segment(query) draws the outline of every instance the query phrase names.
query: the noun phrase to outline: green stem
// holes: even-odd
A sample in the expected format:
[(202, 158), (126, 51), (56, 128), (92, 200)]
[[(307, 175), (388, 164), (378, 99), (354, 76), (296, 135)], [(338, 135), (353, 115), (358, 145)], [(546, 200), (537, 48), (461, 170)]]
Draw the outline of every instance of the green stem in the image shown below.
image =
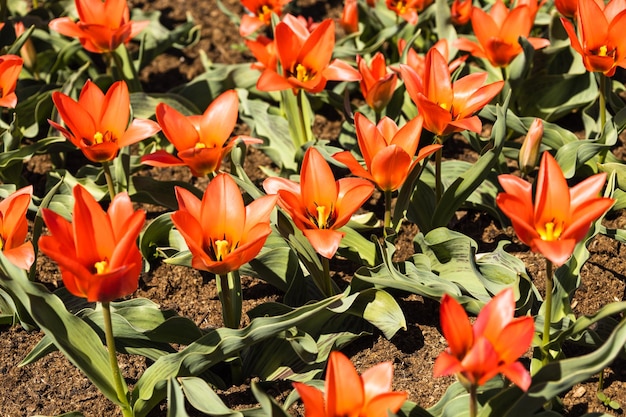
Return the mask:
[(545, 301), (544, 306), (544, 326), (542, 338), (542, 354), (543, 352), (542, 364), (545, 365), (550, 361), (550, 355), (548, 346), (550, 342), (550, 332), (552, 317), (552, 303), (553, 281), (553, 277), (552, 272), (553, 266), (551, 261), (546, 259)]
[[(435, 186), (436, 206), (440, 201), (443, 193), (442, 174), (441, 170), (442, 160), (442, 149), (444, 148), (439, 148), (435, 153)], [(439, 136), (435, 136), (435, 143), (439, 144), (443, 144), (443, 138)]]
[(334, 292), (330, 275), (330, 270), (329, 259), (325, 257), (320, 255), (321, 262), (323, 267), (323, 288), (321, 288), (323, 292), (326, 297), (330, 297), (334, 295)]
[(122, 413), (124, 417), (133, 417), (133, 412), (128, 400), (126, 387), (121, 374), (117, 360), (116, 353), (115, 342), (113, 333), (110, 306), (109, 302), (102, 302), (103, 319), (104, 321), (106, 346), (108, 351), (111, 370), (115, 384), (116, 393), (119, 401)]
[(299, 116), (300, 126), (303, 141), (300, 146), (313, 140), (311, 129), (310, 125), (306, 119), (305, 114), (305, 106), (308, 106), (308, 103), (305, 103), (306, 98), (305, 91), (301, 89), (297, 95), (298, 112)]
[(125, 44), (122, 43), (116, 50), (111, 52), (111, 55), (113, 59), (111, 63), (114, 62), (117, 73), (117, 79), (126, 81), (130, 92), (142, 92), (142, 87), (139, 78), (129, 53)]
[(237, 269), (226, 274), (220, 274), (217, 278), (217, 285), (218, 295), (221, 303), (223, 319), (225, 327), (234, 329), (238, 329), (240, 325), (242, 313), (242, 297), (241, 280)]
[(111, 172), (109, 162), (105, 160), (102, 164), (106, 180), (111, 201), (113, 201), (114, 198), (116, 194), (114, 183)]
[(387, 230), (392, 227), (391, 216), (391, 210), (392, 192), (389, 190), (384, 190), (384, 201), (385, 206), (384, 219), (384, 227), (383, 232), (385, 239), (387, 236)]
[(474, 384), (472, 384), (469, 389), (470, 398), (469, 411), (470, 417), (476, 417), (477, 413), (477, 386)]
[[(599, 88), (600, 92), (599, 97), (599, 103), (600, 125), (600, 136), (604, 138), (604, 130), (606, 122), (606, 99), (607, 77), (602, 73), (598, 73), (599, 81)], [(603, 149), (599, 154), (599, 161), (601, 164), (605, 162), (605, 159), (609, 149)]]

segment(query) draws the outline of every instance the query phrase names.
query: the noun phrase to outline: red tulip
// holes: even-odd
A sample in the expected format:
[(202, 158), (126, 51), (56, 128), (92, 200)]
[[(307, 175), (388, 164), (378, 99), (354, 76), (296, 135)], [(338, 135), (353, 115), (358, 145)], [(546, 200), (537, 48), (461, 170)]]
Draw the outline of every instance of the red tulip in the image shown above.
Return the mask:
[(358, 4), (357, 0), (344, 0), (344, 6), (341, 18), (340, 18), (339, 22), (345, 33), (349, 34), (358, 32), (359, 28), (358, 27), (359, 20), (358, 15)]
[(388, 9), (393, 11), (400, 17), (412, 25), (416, 25), (418, 22), (418, 13), (422, 12), (427, 7), (435, 1), (433, 0), (386, 0), (386, 4)]
[(442, 331), (449, 347), (436, 358), (433, 373), (435, 377), (456, 374), (465, 386), (481, 386), (499, 373), (503, 374), (523, 390), (527, 390), (531, 382), (530, 374), (517, 359), (529, 349), (534, 333), (534, 323), (532, 317), (514, 318), (515, 302), (512, 288), (507, 288), (495, 296), (484, 306), (473, 325), (462, 306), (448, 294), (444, 294), (441, 302), (440, 315)]
[(23, 65), (23, 59), (16, 55), (2, 55), (0, 58), (0, 107), (13, 108), (17, 105), (17, 96), (15, 92), (17, 81)]
[(119, 45), (126, 43), (140, 32), (148, 25), (149, 21), (134, 22), (130, 21), (130, 13), (126, 0), (75, 0), (76, 8), (79, 18), (78, 22), (74, 22), (70, 17), (63, 17), (54, 19), (48, 24), (51, 29), (69, 37), (77, 38), (86, 50), (95, 53), (104, 53), (114, 51)]
[(579, 32), (578, 37), (571, 22), (564, 18), (560, 19), (567, 32), (572, 46), (582, 57), (586, 69), (591, 72), (601, 72), (610, 78), (614, 75), (617, 67), (626, 68), (626, 37), (624, 37), (624, 27), (626, 27), (626, 0), (611, 0), (606, 6), (602, 0), (579, 0), (576, 15), (576, 20), (579, 26)]
[(409, 95), (417, 106), (420, 114), (424, 117), (424, 125), (426, 129), (437, 135), (442, 136), (455, 132), (468, 130), (479, 133), (483, 127), (480, 119), (473, 115), (493, 99), (502, 89), (504, 82), (500, 81), (484, 85), (487, 78), (487, 73), (474, 73), (463, 77), (452, 83), (447, 61), (437, 49), (431, 47), (426, 57), (426, 69), (423, 81), (414, 70), (406, 65), (400, 65), (400, 71)]
[(192, 255), (192, 267), (222, 275), (238, 269), (258, 255), (271, 231), (270, 223), (270, 215), (276, 203), (277, 196), (264, 196), (245, 206), (240, 190), (234, 180), (227, 174), (219, 174), (209, 183), (201, 201), (186, 189), (176, 187), (176, 194), (180, 209), (173, 213), (171, 217), (174, 224), (185, 240)]
[(451, 6), (451, 20), (454, 25), (460, 26), (464, 25), (470, 21), (473, 7), (473, 0), (454, 0)]
[(564, 264), (573, 252), (575, 245), (585, 237), (592, 223), (612, 206), (614, 199), (597, 196), (605, 184), (606, 172), (591, 176), (570, 189), (558, 163), (548, 152), (544, 152), (539, 169), (534, 204), (531, 184), (513, 175), (500, 175), (498, 179), (505, 192), (497, 195), (496, 201), (499, 208), (509, 217), (520, 240), (530, 247), (532, 251), (541, 253), (557, 266)]
[(248, 12), (242, 16), (239, 29), (241, 37), (246, 37), (252, 34), (259, 29), (265, 26), (269, 26), (271, 23), (271, 17), (273, 13), (280, 17), (282, 13), (284, 6), (288, 4), (291, 0), (241, 0), (241, 4)]
[(575, 16), (577, 10), (578, 4), (578, 0), (554, 0), (555, 6), (560, 14), (566, 17), (571, 18)]
[(130, 97), (126, 83), (121, 81), (114, 83), (105, 95), (95, 84), (88, 80), (83, 88), (77, 101), (60, 92), (53, 92), (52, 98), (60, 116), (66, 124), (67, 129), (49, 119), (50, 124), (81, 150), (88, 159), (94, 162), (104, 162), (114, 160), (120, 148), (133, 144), (153, 135), (161, 129), (153, 121), (141, 119), (134, 119), (129, 126), (130, 110)]
[(273, 91), (291, 89), (296, 92), (302, 89), (311, 93), (316, 93), (323, 90), (328, 80), (355, 81), (360, 80), (359, 72), (344, 62), (336, 59), (331, 62), (335, 40), (334, 23), (332, 19), (327, 19), (322, 22), (310, 34), (305, 24), (292, 16), (289, 20), (286, 16), (275, 28), (275, 40), (278, 57), (283, 73), (279, 74), (273, 69), (267, 68), (263, 71), (257, 83), (257, 88), (261, 91)]
[(488, 13), (477, 7), (473, 8), (471, 20), (473, 30), (479, 43), (473, 42), (465, 38), (455, 39), (454, 46), (461, 50), (467, 51), (475, 57), (488, 59), (494, 67), (507, 67), (513, 59), (524, 50), (518, 40), (520, 36), (527, 38), (528, 42), (536, 49), (540, 49), (549, 45), (549, 40), (541, 38), (528, 37), (533, 26), (537, 8), (522, 4), (510, 10), (506, 7), (502, 0), (496, 0)]
[(415, 159), (413, 158), (419, 145), (422, 127), (422, 117), (418, 116), (399, 128), (392, 119), (385, 117), (376, 125), (360, 113), (355, 113), (355, 123), (358, 143), (366, 165), (366, 169), (360, 165), (351, 152), (346, 151), (335, 154), (333, 158), (345, 164), (354, 175), (373, 181), (382, 191), (393, 191), (399, 188), (404, 182), (409, 174), (419, 162), (439, 149), (442, 145), (428, 145), (422, 148)]
[(145, 213), (142, 209), (135, 211), (127, 193), (121, 193), (115, 196), (105, 213), (96, 200), (81, 185), (75, 185), (73, 192), (75, 201), (73, 215), (73, 219), (71, 223), (56, 213), (48, 209), (43, 209), (43, 217), (51, 235), (39, 238), (39, 247), (43, 253), (55, 261), (59, 266), (64, 284), (69, 292), (92, 302), (109, 302), (117, 298), (131, 294), (137, 289), (139, 276), (142, 270), (142, 257), (136, 242), (145, 221)]
[(156, 111), (156, 117), (165, 135), (178, 151), (176, 156), (169, 154), (164, 149), (142, 157), (141, 162), (148, 165), (160, 167), (173, 166), (188, 166), (194, 176), (200, 177), (216, 171), (220, 168), (222, 159), (229, 153), (239, 138), (248, 143), (262, 143), (261, 139), (239, 136), (229, 141), (238, 119), (238, 99), (237, 94), (233, 89), (223, 93), (211, 103), (202, 115), (188, 116), (183, 115), (165, 103), (158, 103)]
[(367, 370), (360, 376), (348, 358), (343, 354), (337, 351), (332, 351), (329, 357), (324, 394), (318, 389), (302, 383), (294, 382), (293, 384), (302, 399), (305, 409), (305, 417), (336, 417), (340, 416), (371, 417), (387, 416), (389, 412), (396, 413), (408, 397), (406, 392), (393, 392), (391, 387), (393, 376), (393, 366), (391, 362), (385, 362), (378, 364)]
[(266, 179), (262, 185), (268, 194), (278, 194), (279, 198), (278, 203), (291, 217), (298, 228), (302, 231), (318, 254), (329, 259), (333, 257), (337, 250), (344, 233), (337, 230), (348, 222), (353, 214), (372, 194), (374, 187), (370, 181), (358, 178), (344, 178), (336, 181), (330, 167), (321, 154), (314, 148), (309, 148), (306, 152), (303, 160), (300, 177), (300, 184), (283, 178), (273, 177)]
[(8, 197), (0, 202), (0, 249), (8, 260), (21, 269), (30, 269), (35, 259), (33, 246), (30, 241), (26, 241), (28, 232), (28, 224), (26, 215), (32, 196), (33, 186), (27, 186), (13, 193)]
[(363, 58), (357, 54), (357, 65), (362, 78), (360, 82), (361, 91), (367, 103), (375, 112), (379, 113), (387, 106), (393, 95), (397, 82), (397, 75), (392, 72), (388, 73), (384, 55), (378, 51), (373, 57), (369, 67)]

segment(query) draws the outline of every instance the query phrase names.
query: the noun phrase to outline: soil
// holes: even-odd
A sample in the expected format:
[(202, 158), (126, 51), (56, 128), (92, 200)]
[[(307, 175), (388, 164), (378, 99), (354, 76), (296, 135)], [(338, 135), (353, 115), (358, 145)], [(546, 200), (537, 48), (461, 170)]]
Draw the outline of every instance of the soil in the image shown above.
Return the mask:
[[(28, 332), (18, 326), (0, 328), (0, 377), (1, 417), (56, 415), (72, 411), (80, 411), (86, 416), (117, 416), (122, 414), (60, 353), (53, 353), (33, 364), (22, 367), (16, 366), (43, 336), (40, 332)], [(439, 329), (439, 303), (419, 296), (397, 293), (397, 298), (406, 316), (408, 328), (388, 340), (378, 332), (354, 342), (344, 349), (360, 372), (382, 361), (392, 361), (395, 371), (393, 389), (407, 391), (410, 400), (426, 408), (434, 405), (453, 381), (452, 377), (434, 379), (432, 375), (433, 361), (447, 345)], [(132, 6), (148, 10), (161, 10), (162, 23), (171, 28), (184, 22), (188, 12), (202, 28), (200, 43), (182, 51), (172, 49), (157, 59), (140, 74), (146, 91), (163, 93), (173, 86), (187, 81), (203, 72), (199, 51), (204, 51), (211, 61), (223, 63), (235, 63), (253, 60), (241, 48), (233, 47), (242, 43), (237, 29), (218, 8), (214, 0), (133, 0)], [(193, 320), (201, 327), (221, 326), (221, 313), (215, 283), (193, 269), (162, 264), (140, 279), (140, 287), (132, 297), (144, 297)], [(616, 241), (606, 237), (596, 237), (590, 247), (592, 255), (581, 272), (582, 283), (574, 298), (576, 314), (591, 314), (604, 304), (624, 299), (626, 276), (626, 249)], [(513, 241), (508, 250), (521, 258), (527, 266), (529, 274), (539, 289), (543, 288), (544, 274), (542, 258), (532, 253), (516, 238), (512, 228), (503, 228), (487, 214), (470, 211), (459, 213), (453, 227), (479, 242), (479, 252), (493, 250), (498, 241), (505, 239)], [(602, 412), (612, 415), (623, 415), (622, 411), (609, 408), (596, 399), (597, 378), (593, 378), (568, 390), (563, 399), (564, 415), (568, 417), (580, 416), (588, 412)], [(271, 286), (259, 280), (243, 277), (244, 312), (261, 303), (281, 300), (281, 295)], [(626, 364), (619, 359), (605, 373), (605, 394), (622, 404), (626, 404)], [(229, 407), (238, 408), (257, 405), (247, 384), (218, 393)], [(119, 355), (123, 374), (130, 386), (141, 375), (147, 365), (144, 358), (128, 355)], [(415, 225), (407, 223), (403, 226), (397, 246), (396, 259), (405, 259), (413, 253), (412, 239), (418, 231)], [(51, 287), (63, 285), (56, 266), (42, 256), (37, 265), (39, 279)], [(253, 179), (260, 180), (263, 174), (256, 167), (269, 164), (269, 160), (259, 151), (250, 149), (246, 169)], [(297, 5), (308, 10), (324, 10), (326, 14), (337, 15), (341, 7), (340, 2), (308, 0)], [(320, 118), (315, 125), (318, 136), (337, 137), (341, 120), (330, 121)], [(337, 279), (349, 280), (357, 266), (349, 262), (338, 260), (331, 265)], [(44, 157), (30, 161), (27, 175), (38, 179), (51, 165)], [(175, 171), (151, 170), (148, 175), (175, 177), (182, 180), (191, 180), (191, 173), (183, 169)], [(608, 216), (607, 223), (614, 227), (625, 227), (626, 213), (619, 212)], [(476, 156), (459, 141), (450, 142), (459, 144), (455, 157), (472, 160)], [(274, 392), (280, 401), (290, 389), (289, 383), (278, 383)], [(238, 0), (226, 0), (222, 3), (233, 12), (240, 13), (241, 7)], [(166, 416), (165, 404), (151, 412), (152, 417)], [(158, 208), (152, 208), (151, 216), (158, 215)], [(300, 415), (301, 407), (292, 411)]]

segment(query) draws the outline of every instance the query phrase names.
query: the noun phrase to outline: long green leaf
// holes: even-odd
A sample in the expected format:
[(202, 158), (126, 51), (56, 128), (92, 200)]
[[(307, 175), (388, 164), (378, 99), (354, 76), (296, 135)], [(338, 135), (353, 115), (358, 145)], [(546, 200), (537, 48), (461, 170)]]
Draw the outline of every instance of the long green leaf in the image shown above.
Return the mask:
[(139, 380), (133, 392), (133, 406), (136, 417), (143, 417), (165, 396), (166, 382), (169, 378), (180, 376), (192, 376), (197, 375), (228, 358), (245, 348), (260, 342), (313, 317), (320, 311), (328, 307), (339, 300), (338, 296), (309, 305), (294, 310), (282, 316), (270, 317), (260, 317), (252, 320), (248, 326), (242, 329), (219, 328), (209, 333), (188, 346), (180, 352), (162, 357), (149, 367)]

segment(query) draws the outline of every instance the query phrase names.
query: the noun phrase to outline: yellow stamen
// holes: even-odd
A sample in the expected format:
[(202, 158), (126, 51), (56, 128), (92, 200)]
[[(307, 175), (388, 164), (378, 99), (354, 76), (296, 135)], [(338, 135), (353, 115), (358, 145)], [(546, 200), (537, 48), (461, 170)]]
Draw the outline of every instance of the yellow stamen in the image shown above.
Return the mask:
[(301, 64), (296, 65), (296, 78), (300, 81), (305, 82), (311, 79), (310, 74), (307, 68)]
[(195, 145), (195, 148), (198, 149), (203, 149), (207, 147), (206, 144), (205, 144), (201, 142), (197, 142)]
[(447, 110), (448, 110), (448, 104), (446, 103), (440, 103), (439, 105), (442, 109)]
[(606, 45), (602, 45), (599, 49), (598, 52), (598, 56), (607, 56), (608, 48)]
[(230, 254), (231, 245), (229, 241), (227, 240), (216, 240), (215, 243), (215, 248), (216, 260), (218, 261), (222, 261), (226, 255)]
[(103, 261), (96, 262), (94, 265), (95, 270), (97, 274), (102, 274), (108, 271), (108, 262), (107, 260), (103, 260)]
[(544, 226), (544, 230), (539, 232), (541, 239), (545, 241), (554, 241), (558, 240), (563, 230), (563, 223), (561, 222), (555, 223), (554, 219), (553, 221), (547, 222)]
[(266, 5), (263, 5), (259, 10), (257, 15), (259, 19), (267, 23), (269, 23), (270, 22), (272, 10)]
[(325, 206), (317, 206), (316, 209), (318, 213), (317, 222), (317, 224), (319, 229), (326, 229), (328, 225), (328, 218), (330, 213), (326, 208)]
[(94, 144), (100, 144), (104, 142), (104, 135), (100, 132), (96, 132), (93, 137), (94, 141)]

